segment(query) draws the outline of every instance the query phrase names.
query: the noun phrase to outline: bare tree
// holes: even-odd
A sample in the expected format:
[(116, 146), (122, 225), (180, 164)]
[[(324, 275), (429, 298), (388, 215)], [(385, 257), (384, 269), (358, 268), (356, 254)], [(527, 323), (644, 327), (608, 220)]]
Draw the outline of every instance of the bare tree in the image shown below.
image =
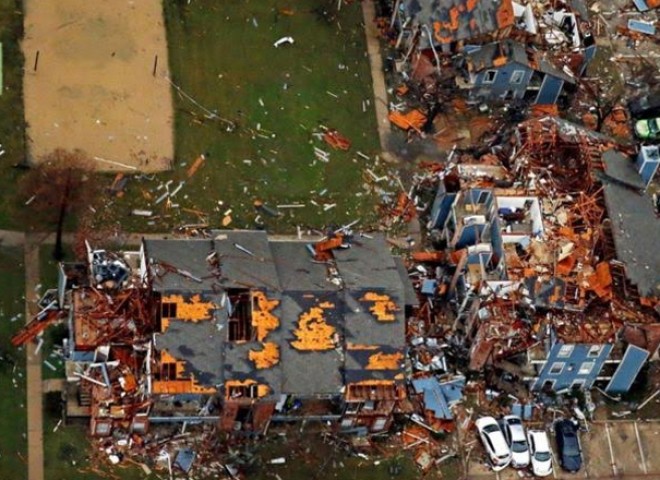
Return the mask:
[(57, 237), (53, 257), (60, 261), (63, 257), (62, 240), (62, 235), (67, 219), (70, 215), (79, 215), (89, 207), (97, 197), (99, 190), (90, 175), (91, 168), (83, 152), (78, 150), (70, 151), (58, 149), (41, 158), (38, 165), (31, 169), (29, 173), (24, 177), (20, 188), (30, 214), (26, 219), (28, 226), (42, 230), (49, 230), (54, 227), (57, 233)]

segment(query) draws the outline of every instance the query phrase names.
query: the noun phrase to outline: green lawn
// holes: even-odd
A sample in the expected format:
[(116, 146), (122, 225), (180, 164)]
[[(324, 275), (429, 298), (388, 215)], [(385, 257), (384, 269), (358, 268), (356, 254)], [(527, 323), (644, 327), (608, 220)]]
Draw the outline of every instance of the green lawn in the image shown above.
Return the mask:
[[(352, 480), (383, 480), (387, 479), (410, 480), (422, 478), (422, 474), (413, 461), (411, 452), (387, 446), (387, 442), (366, 453), (369, 459), (347, 454), (344, 449), (324, 442), (316, 424), (309, 423), (302, 434), (299, 425), (275, 428), (267, 438), (258, 444), (256, 452), (257, 456), (253, 465), (247, 469), (247, 479), (262, 480), (279, 478), (293, 480), (334, 478)], [(461, 475), (442, 477), (435, 468), (423, 476), (429, 480), (441, 478), (457, 478)], [(271, 465), (269, 460), (285, 457), (285, 464)], [(451, 473), (456, 473), (456, 469), (451, 465), (452, 470), (444, 470)], [(277, 435), (286, 431), (286, 436)]]
[[(42, 378), (46, 379), (55, 378), (63, 378), (65, 375), (64, 362), (62, 358), (54, 353), (54, 346), (62, 346), (62, 338), (64, 338), (67, 332), (67, 327), (64, 323), (58, 325), (49, 327), (43, 334), (44, 344), (42, 348), (42, 357), (55, 367), (55, 371), (46, 365), (42, 366)], [(57, 289), (58, 277), (58, 263), (53, 257), (53, 245), (42, 245), (39, 250), (39, 275), (41, 288), (39, 290), (39, 295), (43, 295), (48, 289)], [(74, 256), (71, 246), (64, 244), (64, 261), (74, 261)]]
[(17, 182), (23, 172), (12, 166), (23, 162), (25, 155), (24, 117), (22, 95), (22, 79), (23, 57), (18, 41), (22, 37), (23, 23), (21, 5), (21, 0), (0, 0), (0, 40), (3, 52), (2, 70), (3, 74), (3, 89), (0, 96), (0, 144), (5, 152), (0, 158), (0, 188), (2, 192), (0, 196), (0, 228), (21, 228), (23, 218), (17, 214), (16, 202)]
[(0, 424), (0, 478), (21, 480), (27, 477), (26, 456), (26, 436), (25, 355), (12, 347), (9, 341), (13, 333), (25, 323), (25, 317), (16, 318), (17, 314), (24, 314), (25, 306), (23, 299), (24, 285), (23, 251), (17, 248), (0, 248), (0, 320), (0, 389), (0, 410), (2, 417)]
[[(44, 425), (44, 462), (45, 480), (98, 480), (110, 478), (120, 478), (124, 480), (133, 480), (157, 478), (153, 475), (146, 476), (142, 470), (133, 465), (124, 463), (124, 468), (111, 468), (108, 463), (101, 463), (97, 460), (90, 457), (91, 447), (87, 435), (87, 425), (82, 423), (70, 424), (64, 427), (60, 426), (55, 432), (54, 430), (59, 418), (59, 414), (54, 407), (55, 402), (51, 402), (52, 407), (50, 411), (47, 402)], [(97, 469), (104, 474), (97, 473), (92, 469)]]
[[(188, 95), (205, 108), (234, 123), (236, 128), (228, 133), (226, 123), (205, 117), (205, 112), (184, 96), (174, 92), (175, 109), (176, 159), (173, 172), (129, 185), (128, 195), (115, 203), (123, 226), (136, 230), (157, 230), (199, 220), (195, 215), (175, 209), (164, 211), (162, 204), (153, 208), (146, 196), (156, 198), (163, 192), (154, 190), (163, 180), (174, 179), (171, 190), (181, 178), (187, 182), (174, 201), (182, 207), (206, 212), (211, 224), (218, 227), (227, 209), (232, 209), (232, 227), (255, 227), (253, 201), (258, 198), (271, 205), (305, 203), (305, 208), (288, 210), (278, 219), (263, 217), (269, 230), (290, 231), (297, 225), (321, 226), (334, 222), (341, 223), (360, 217), (367, 223), (375, 218), (374, 197), (366, 194), (363, 188), (365, 167), (378, 170), (374, 159), (379, 150), (370, 74), (359, 2), (343, 7), (337, 20), (328, 21), (319, 11), (319, 5), (326, 5), (334, 13), (337, 1), (303, 0), (288, 2), (266, 0), (235, 2), (218, 2), (214, 0), (164, 1), (173, 81)], [(353, 143), (349, 152), (336, 151), (311, 135), (322, 125), (337, 129)], [(143, 218), (126, 216), (132, 208), (148, 208), (163, 216), (151, 225)], [(206, 164), (188, 181), (186, 170), (202, 152), (207, 156)], [(328, 164), (314, 159), (314, 146), (331, 153)], [(279, 48), (273, 48), (273, 42), (284, 36), (292, 36), (296, 43)], [(280, 13), (285, 7), (293, 10), (292, 16)], [(324, 204), (337, 204), (334, 208), (324, 211)], [(369, 161), (358, 155), (358, 151), (369, 156)]]

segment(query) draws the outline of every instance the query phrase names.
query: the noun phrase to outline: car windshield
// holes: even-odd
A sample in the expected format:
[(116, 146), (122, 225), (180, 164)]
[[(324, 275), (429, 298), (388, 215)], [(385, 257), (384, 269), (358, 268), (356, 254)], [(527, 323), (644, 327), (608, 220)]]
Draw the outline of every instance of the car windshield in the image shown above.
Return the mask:
[(488, 425), (483, 428), (483, 431), (487, 433), (491, 433), (499, 431), (499, 428), (495, 425), (491, 425)]
[(546, 461), (550, 459), (550, 453), (548, 452), (537, 452), (535, 455), (535, 459), (541, 462), (542, 462)]
[(526, 452), (527, 450), (527, 445), (525, 441), (514, 441), (512, 444), (511, 448), (513, 452), (519, 453)]

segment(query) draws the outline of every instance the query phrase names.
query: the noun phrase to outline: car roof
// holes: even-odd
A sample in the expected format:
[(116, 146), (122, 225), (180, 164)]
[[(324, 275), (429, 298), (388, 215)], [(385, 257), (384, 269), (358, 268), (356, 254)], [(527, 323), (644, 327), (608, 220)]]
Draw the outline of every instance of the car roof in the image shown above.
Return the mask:
[(501, 431), (499, 429), (497, 432), (493, 432), (488, 435), (490, 439), (496, 454), (497, 455), (505, 454), (510, 452), (509, 448)]
[(526, 440), (523, 427), (522, 421), (519, 416), (513, 415), (508, 415), (503, 417), (503, 421), (507, 423), (509, 427), (511, 434), (511, 441)]
[(493, 417), (487, 416), (485, 417), (480, 417), (480, 418), (476, 420), (475, 424), (476, 424), (478, 428), (483, 428), (488, 425), (495, 424), (499, 430), (499, 426), (497, 422)]
[(550, 451), (548, 437), (545, 431), (535, 430), (528, 431), (529, 435), (533, 437), (536, 450), (539, 451)]
[(569, 432), (567, 431), (573, 432), (573, 433), (577, 431), (577, 428), (574, 423), (569, 420), (565, 419), (558, 421), (555, 424), (555, 428), (564, 432)]

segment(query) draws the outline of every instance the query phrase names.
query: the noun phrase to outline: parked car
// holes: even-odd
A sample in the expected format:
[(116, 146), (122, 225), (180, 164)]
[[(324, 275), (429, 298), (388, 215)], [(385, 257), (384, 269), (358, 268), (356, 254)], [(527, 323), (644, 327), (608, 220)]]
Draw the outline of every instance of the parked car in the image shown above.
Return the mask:
[(656, 117), (660, 115), (660, 90), (658, 90), (636, 98), (629, 101), (628, 104), (628, 108), (632, 116), (639, 119), (646, 118)]
[(499, 471), (507, 467), (511, 461), (511, 453), (501, 430), (496, 420), (492, 417), (482, 417), (475, 422), (481, 439), (487, 452), (491, 464), (494, 471)]
[(511, 415), (507, 415), (501, 419), (502, 430), (506, 441), (511, 451), (511, 466), (515, 468), (524, 468), (528, 466), (530, 461), (530, 457), (527, 440), (522, 421), (519, 416)]
[(563, 469), (570, 472), (576, 472), (580, 470), (582, 463), (581, 447), (578, 435), (578, 428), (571, 420), (560, 420), (555, 423), (555, 431), (560, 463)]
[(550, 446), (546, 432), (539, 430), (528, 430), (527, 434), (529, 449), (531, 460), (532, 473), (536, 476), (540, 477), (544, 477), (552, 474), (552, 454), (550, 450)]
[(650, 119), (637, 120), (634, 127), (635, 133), (640, 139), (660, 139), (660, 118), (652, 118)]

